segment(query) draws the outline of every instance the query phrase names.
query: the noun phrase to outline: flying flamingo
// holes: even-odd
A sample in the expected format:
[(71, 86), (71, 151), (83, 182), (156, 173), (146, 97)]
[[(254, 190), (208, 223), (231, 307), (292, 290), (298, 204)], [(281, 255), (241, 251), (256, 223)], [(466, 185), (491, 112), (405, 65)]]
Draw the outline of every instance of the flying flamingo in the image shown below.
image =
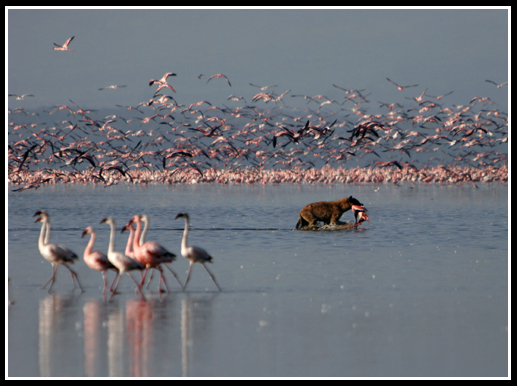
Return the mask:
[(8, 97), (15, 97), (17, 101), (18, 100), (23, 101), (25, 97), (34, 97), (34, 95), (32, 94), (26, 94), (20, 95), (12, 94), (8, 94)]
[(231, 84), (229, 80), (225, 75), (221, 74), (215, 74), (211, 76), (207, 81), (207, 84), (211, 79), (216, 78), (222, 78), (226, 79), (226, 80), (230, 87), (231, 87)]
[(398, 161), (394, 160), (391, 161), (383, 162), (382, 161), (378, 161), (375, 165), (374, 167), (379, 166), (384, 167), (395, 166), (401, 170), (403, 169), (403, 167)]
[(65, 51), (74, 51), (73, 49), (69, 49), (68, 46), (72, 40), (73, 40), (75, 36), (73, 36), (70, 38), (61, 46), (55, 43), (53, 43), (55, 47), (53, 48), (54, 50)]
[(435, 100), (439, 100), (446, 96), (447, 96), (453, 93), (453, 91), (452, 91), (448, 92), (448, 93), (437, 96), (432, 96), (428, 94), (427, 95), (431, 97), (437, 99)]
[[(145, 266), (145, 271), (139, 286), (141, 290), (144, 283), (147, 272), (150, 268), (157, 268), (160, 272), (160, 278), (159, 291), (163, 292), (161, 288), (161, 283), (163, 280), (168, 292), (170, 292), (168, 287), (160, 265), (163, 263), (169, 263), (175, 260), (175, 255), (167, 250), (156, 242), (152, 241), (147, 241), (140, 245), (139, 242), (141, 234), (141, 224), (142, 216), (135, 214), (128, 224), (136, 223), (136, 230), (133, 242), (133, 250), (137, 261)], [(171, 268), (164, 264), (173, 274), (182, 288), (183, 290), (183, 286), (176, 273)]]
[(78, 276), (67, 264), (74, 264), (74, 260), (78, 259), (77, 255), (65, 246), (49, 243), (50, 233), (50, 221), (47, 213), (43, 211), (38, 211), (32, 217), (39, 216), (35, 222), (43, 222), (38, 242), (38, 247), (41, 254), (44, 258), (52, 264), (53, 270), (52, 277), (41, 287), (44, 288), (49, 282), (51, 284), (48, 290), (49, 293), (55, 281), (55, 277), (60, 264), (63, 265), (70, 271), (75, 289), (75, 283), (76, 279), (81, 291), (84, 291), (79, 281)]
[(151, 79), (149, 84), (150, 86), (155, 83), (163, 84), (168, 82), (166, 82), (166, 81), (168, 77), (172, 76), (176, 76), (176, 74), (172, 72), (168, 72), (164, 74), (162, 78), (158, 80), (156, 79)]
[(110, 86), (103, 87), (98, 89), (99, 91), (109, 89), (117, 90), (117, 89), (126, 87), (126, 85), (108, 85)]
[(220, 291), (222, 291), (216, 280), (214, 275), (211, 272), (205, 265), (206, 262), (212, 263), (212, 257), (203, 249), (199, 247), (195, 246), (188, 246), (187, 241), (189, 229), (189, 217), (187, 213), (179, 213), (176, 217), (176, 219), (181, 218), (185, 218), (185, 226), (181, 244), (181, 255), (189, 260), (190, 264), (187, 278), (183, 289), (185, 289), (190, 278), (191, 273), (193, 265), (195, 262), (202, 264), (209, 274)]
[(397, 86), (398, 90), (403, 91), (404, 91), (405, 88), (415, 87), (419, 85), (418, 84), (405, 86), (401, 86), (394, 82), (388, 78), (386, 78), (387, 80), (396, 86)]
[(176, 76), (176, 74), (171, 72), (167, 72), (169, 73), (165, 73), (163, 77), (159, 80), (155, 79), (151, 79), (149, 83), (149, 87), (155, 83), (159, 85), (158, 89), (156, 90), (155, 95), (163, 88), (166, 87), (170, 89), (174, 92), (176, 92), (173, 87), (168, 84), (167, 82), (167, 78), (171, 76)]
[(423, 99), (424, 96), (427, 90), (427, 88), (419, 95), (421, 96), (409, 98), (407, 96), (406, 99), (412, 99), (418, 103), (422, 103)]
[(119, 274), (117, 269), (108, 259), (106, 255), (99, 251), (92, 251), (96, 238), (96, 234), (93, 227), (89, 226), (82, 232), (82, 238), (87, 234), (91, 235), (90, 239), (85, 249), (83, 254), (83, 258), (88, 267), (95, 270), (102, 272), (103, 277), (104, 281), (103, 294), (104, 295), (108, 284), (106, 271), (109, 269), (113, 269), (117, 270), (117, 276), (114, 278), (116, 279)]
[(154, 96), (157, 96), (159, 92), (162, 88), (168, 88), (174, 92), (176, 92), (174, 88), (168, 84), (160, 84), (156, 90)]
[(491, 83), (495, 85), (498, 88), (504, 87), (503, 86), (508, 84), (508, 81), (504, 82), (500, 84), (497, 83), (491, 80), (485, 80), (485, 82)]
[[(111, 291), (115, 293), (119, 285), (122, 278), (123, 274), (127, 272), (127, 273), (135, 283), (137, 286), (137, 291), (139, 291), (139, 284), (131, 274), (130, 271), (136, 269), (140, 270), (145, 269), (143, 265), (124, 254), (125, 253), (118, 252), (114, 250), (115, 238), (115, 222), (113, 218), (110, 217), (102, 219), (100, 223), (108, 223), (110, 227), (110, 237), (108, 249), (107, 253), (107, 257), (110, 263), (118, 269), (119, 273), (118, 279), (114, 288), (113, 289), (113, 284), (115, 284), (115, 279), (112, 285)], [(130, 232), (130, 238), (132, 242), (132, 237), (133, 232)]]
[(273, 88), (279, 86), (277, 85), (261, 86), (250, 83), (249, 84), (249, 85), (255, 87), (260, 88), (261, 91), (265, 91), (269, 88)]

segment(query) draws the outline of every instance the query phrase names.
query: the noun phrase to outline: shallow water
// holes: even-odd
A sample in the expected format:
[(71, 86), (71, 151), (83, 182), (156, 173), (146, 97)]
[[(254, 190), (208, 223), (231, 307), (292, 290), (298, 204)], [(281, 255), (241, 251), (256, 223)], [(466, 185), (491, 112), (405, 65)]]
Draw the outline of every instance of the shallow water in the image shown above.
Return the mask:
[[(113, 186), (108, 188), (89, 186), (47, 186), (18, 193), (8, 192), (8, 267), (10, 297), (14, 304), (8, 307), (8, 376), (144, 376), (148, 377), (211, 376), (508, 376), (508, 185), (480, 185), (478, 189), (465, 185), (457, 186), (424, 185), (272, 186)], [(196, 266), (185, 294), (170, 273), (166, 272), (171, 294), (158, 295), (156, 277), (142, 302), (134, 292), (134, 282), (124, 277), (118, 294), (110, 300), (102, 298), (102, 274), (90, 270), (81, 259), (87, 239), (80, 236), (85, 226), (92, 225), (97, 232), (96, 249), (106, 251), (109, 235), (108, 224), (98, 224), (103, 217), (113, 216), (119, 229), (136, 213), (147, 213), (152, 221), (148, 236), (179, 256), (172, 266), (184, 281), (189, 263), (178, 254), (184, 221), (173, 219), (178, 212), (188, 212), (191, 218), (190, 244), (206, 248), (215, 259), (210, 268), (224, 291), (219, 292), (202, 266)], [(368, 208), (370, 220), (355, 230), (325, 231), (293, 231), (300, 209), (309, 202), (337, 199), (352, 194)], [(70, 275), (61, 267), (51, 294), (40, 288), (51, 275), (51, 265), (40, 256), (37, 246), (40, 226), (32, 216), (38, 210), (48, 211), (52, 224), (51, 242), (64, 243), (81, 257), (74, 267), (86, 292), (74, 291)], [(127, 236), (117, 232), (116, 250), (124, 250)], [(346, 212), (341, 220), (353, 220), (351, 212)]]

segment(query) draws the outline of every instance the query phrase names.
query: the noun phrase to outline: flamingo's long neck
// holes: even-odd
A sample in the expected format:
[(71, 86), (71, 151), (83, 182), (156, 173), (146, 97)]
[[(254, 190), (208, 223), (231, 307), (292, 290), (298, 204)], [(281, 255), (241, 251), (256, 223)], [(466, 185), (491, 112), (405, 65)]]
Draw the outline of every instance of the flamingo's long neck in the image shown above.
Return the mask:
[(50, 222), (49, 218), (45, 216), (44, 218), (45, 230), (44, 244), (49, 244), (50, 236)]
[(43, 217), (42, 225), (38, 242), (38, 246), (40, 250), (44, 245), (48, 244), (48, 240), (46, 240), (46, 234), (47, 236), (50, 232), (47, 231), (47, 220), (44, 218)]
[(187, 245), (187, 241), (189, 229), (189, 218), (187, 217), (185, 217), (185, 226), (183, 234), (183, 236), (181, 244), (181, 251), (182, 255), (185, 255), (186, 253)]
[(96, 236), (95, 232), (91, 232), (90, 235), (90, 239), (85, 249), (83, 257), (85, 257), (91, 254), (95, 242)]
[(134, 238), (134, 227), (131, 225), (129, 228), (129, 235), (125, 251), (125, 255), (129, 257), (134, 257), (134, 251), (132, 250), (132, 246)]
[(143, 245), (144, 244), (146, 235), (149, 228), (149, 219), (148, 217), (144, 217), (144, 228), (139, 238), (139, 245)]
[(108, 249), (108, 253), (110, 253), (110, 254), (114, 252), (115, 236), (115, 223), (111, 221), (109, 222), (110, 228), (110, 236)]
[(139, 241), (141, 232), (141, 221), (139, 217), (137, 217), (135, 221), (136, 223), (136, 229), (133, 240), (133, 251), (135, 254), (136, 255), (140, 249)]

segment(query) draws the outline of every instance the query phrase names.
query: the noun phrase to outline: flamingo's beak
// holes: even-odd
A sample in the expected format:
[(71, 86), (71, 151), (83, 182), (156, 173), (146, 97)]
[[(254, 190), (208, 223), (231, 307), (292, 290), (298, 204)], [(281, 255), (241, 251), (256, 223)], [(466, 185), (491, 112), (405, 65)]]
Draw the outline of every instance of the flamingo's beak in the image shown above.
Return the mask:
[(131, 220), (122, 228), (121, 233), (125, 232), (124, 231), (129, 229), (132, 223), (132, 220)]

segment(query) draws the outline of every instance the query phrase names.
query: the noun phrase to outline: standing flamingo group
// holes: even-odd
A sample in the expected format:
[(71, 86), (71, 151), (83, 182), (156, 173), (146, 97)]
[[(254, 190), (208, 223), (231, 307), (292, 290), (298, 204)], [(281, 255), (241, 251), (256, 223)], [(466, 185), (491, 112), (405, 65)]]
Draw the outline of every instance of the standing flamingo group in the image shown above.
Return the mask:
[[(102, 273), (104, 283), (102, 292), (104, 296), (108, 287), (107, 270), (114, 270), (116, 274), (110, 287), (111, 296), (116, 294), (123, 275), (127, 273), (136, 285), (136, 292), (145, 300), (142, 290), (149, 269), (156, 269), (160, 272), (159, 293), (170, 292), (162, 267), (165, 266), (174, 276), (184, 292), (190, 279), (193, 263), (199, 263), (204, 266), (220, 292), (221, 288), (212, 272), (206, 267), (205, 263), (212, 263), (212, 257), (202, 248), (195, 246), (187, 246), (187, 240), (189, 229), (189, 216), (185, 213), (179, 213), (176, 218), (185, 218), (185, 226), (181, 243), (181, 255), (188, 259), (190, 264), (185, 284), (182, 283), (175, 271), (167, 265), (176, 260), (176, 255), (155, 241), (146, 241), (145, 237), (149, 228), (150, 221), (148, 215), (136, 215), (123, 227), (121, 232), (129, 230), (129, 235), (124, 253), (115, 251), (115, 237), (116, 229), (115, 220), (111, 217), (107, 217), (101, 220), (100, 224), (107, 223), (110, 227), (110, 235), (108, 249), (106, 254), (94, 249), (96, 238), (96, 232), (92, 226), (87, 226), (82, 233), (82, 237), (90, 235), (88, 243), (84, 250), (83, 257), (85, 264), (90, 268)], [(53, 275), (42, 288), (45, 288), (50, 282), (49, 293), (54, 283), (59, 265), (64, 265), (70, 272), (75, 286), (76, 282), (83, 292), (77, 273), (68, 266), (78, 259), (76, 254), (63, 245), (49, 243), (50, 233), (50, 222), (48, 214), (44, 211), (37, 211), (34, 216), (38, 216), (35, 222), (42, 222), (38, 245), (41, 255), (53, 265)], [(134, 269), (142, 272), (140, 283), (135, 279), (131, 273)], [(142, 232), (142, 220), (145, 224)], [(163, 282), (165, 289), (161, 288)], [(132, 225), (136, 224), (136, 230)]]

